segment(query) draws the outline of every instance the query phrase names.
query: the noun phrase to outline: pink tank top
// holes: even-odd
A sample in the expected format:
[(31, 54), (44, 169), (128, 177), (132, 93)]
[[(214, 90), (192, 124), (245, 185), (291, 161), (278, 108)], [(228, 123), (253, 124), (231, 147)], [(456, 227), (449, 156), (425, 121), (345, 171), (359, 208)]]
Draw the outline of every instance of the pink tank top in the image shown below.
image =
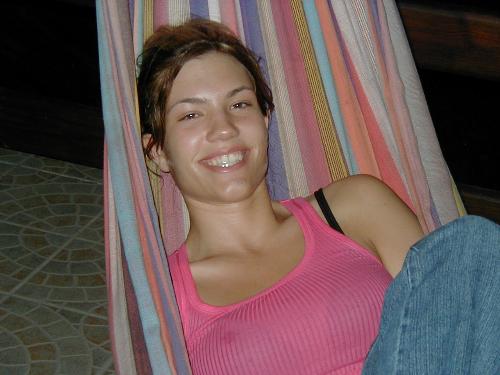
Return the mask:
[(305, 239), (305, 254), (297, 266), (273, 286), (241, 302), (221, 307), (205, 304), (198, 296), (190, 270), (185, 245), (181, 247), (168, 258), (193, 374), (198, 375), (233, 375), (360, 374), (364, 360), (377, 334), (385, 290), (392, 279), (379, 260), (367, 250), (325, 224), (310, 204), (303, 197), (281, 202), (294, 216), (299, 223)]

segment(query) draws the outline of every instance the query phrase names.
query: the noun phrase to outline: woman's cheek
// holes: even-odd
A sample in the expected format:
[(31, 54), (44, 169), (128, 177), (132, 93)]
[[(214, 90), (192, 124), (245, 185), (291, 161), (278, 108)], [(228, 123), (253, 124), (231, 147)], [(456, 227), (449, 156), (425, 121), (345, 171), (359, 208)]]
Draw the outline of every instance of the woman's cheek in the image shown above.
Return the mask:
[(177, 134), (171, 140), (171, 151), (172, 149), (171, 159), (174, 164), (186, 163), (192, 160), (196, 160), (197, 156), (202, 148), (202, 136), (196, 131), (182, 131)]

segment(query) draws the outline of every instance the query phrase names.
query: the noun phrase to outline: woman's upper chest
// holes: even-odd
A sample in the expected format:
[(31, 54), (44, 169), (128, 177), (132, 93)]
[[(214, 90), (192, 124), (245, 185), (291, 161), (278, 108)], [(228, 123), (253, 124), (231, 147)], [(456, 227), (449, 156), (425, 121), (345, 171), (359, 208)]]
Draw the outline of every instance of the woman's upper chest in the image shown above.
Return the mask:
[(209, 305), (218, 306), (225, 306), (240, 302), (258, 294), (271, 287), (291, 273), (303, 260), (305, 252), (305, 243), (304, 236), (300, 227), (296, 220), (290, 218), (283, 224), (283, 228), (272, 238), (261, 242), (266, 243), (264, 248), (226, 253), (200, 261), (189, 264), (190, 271), (197, 294), (201, 301)]

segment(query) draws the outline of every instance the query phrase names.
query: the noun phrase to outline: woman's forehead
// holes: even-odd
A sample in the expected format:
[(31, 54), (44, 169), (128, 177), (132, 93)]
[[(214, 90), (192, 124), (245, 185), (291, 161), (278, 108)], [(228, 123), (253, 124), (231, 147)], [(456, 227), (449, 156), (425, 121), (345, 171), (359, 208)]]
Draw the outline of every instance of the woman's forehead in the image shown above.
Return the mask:
[(173, 82), (170, 96), (193, 94), (201, 90), (225, 90), (229, 91), (241, 86), (247, 86), (254, 87), (254, 80), (244, 65), (240, 63), (237, 59), (230, 55), (218, 52), (209, 52), (193, 58), (187, 61), (180, 70)]

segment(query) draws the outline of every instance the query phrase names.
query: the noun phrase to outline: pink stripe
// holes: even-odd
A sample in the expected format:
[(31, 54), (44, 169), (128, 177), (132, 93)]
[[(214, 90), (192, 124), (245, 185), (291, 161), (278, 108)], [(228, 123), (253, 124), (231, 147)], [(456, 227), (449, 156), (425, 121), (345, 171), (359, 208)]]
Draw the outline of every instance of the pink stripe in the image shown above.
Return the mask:
[(273, 17), (280, 48), (281, 59), (285, 73), (292, 113), (294, 118), (296, 131), (309, 189), (312, 191), (331, 182), (331, 179), (314, 111), (313, 103), (310, 94), (304, 61), (301, 51), (296, 27), (294, 23), (292, 10), (289, 2), (271, 1)]
[(168, 23), (168, 0), (154, 0), (153, 11), (153, 27), (155, 31), (158, 27), (159, 27)]
[(220, 6), (221, 17), (221, 21), (227, 26), (237, 35), (239, 34), (237, 15), (234, 0), (220, 0), (219, 4)]
[[(370, 32), (373, 37), (376, 38), (373, 43), (377, 65), (381, 76), (384, 103), (390, 120), (389, 125), (391, 128), (398, 150), (398, 158), (402, 161), (403, 173), (405, 174), (408, 187), (407, 193), (411, 194), (407, 197), (411, 200), (410, 196), (416, 197), (413, 184), (411, 183), (412, 171), (408, 169), (405, 160), (406, 157), (405, 152), (402, 148), (400, 131), (401, 129), (401, 124), (398, 120), (397, 111), (397, 104), (393, 103), (395, 98), (391, 95), (390, 86), (391, 79), (399, 80), (399, 75), (389, 77), (387, 74), (387, 67), (386, 62), (390, 63), (390, 61), (385, 59), (382, 54), (381, 47), (382, 44), (379, 38), (384, 38), (384, 36), (376, 32), (373, 18), (370, 12), (368, 21), (370, 26)], [(418, 202), (417, 204), (417, 208), (414, 203), (410, 205), (415, 211), (419, 211)], [(380, 131), (380, 127), (379, 127), (380, 136), (383, 136)], [(388, 41), (385, 39), (384, 43)], [(386, 150), (390, 153), (388, 149)]]
[(415, 209), (397, 169), (394, 161), (389, 151), (372, 109), (364, 91), (355, 67), (352, 62), (348, 54), (346, 54), (346, 60), (351, 72), (351, 77), (365, 122), (366, 128), (369, 135), (374, 154), (377, 161), (380, 173), (380, 178), (390, 186), (396, 193), (409, 207)]
[(168, 229), (168, 235), (164, 240), (164, 245), (167, 253), (169, 254), (178, 248), (185, 239), (183, 218), (182, 201), (182, 197), (179, 191), (175, 185), (170, 174), (164, 174), (163, 177), (161, 202), (163, 203), (163, 221)]
[(346, 65), (345, 57), (346, 51), (342, 51), (337, 31), (334, 26), (332, 16), (329, 8), (327, 2), (316, 0), (316, 4), (325, 43), (330, 62), (330, 64), (335, 80), (335, 84), (345, 126), (351, 146), (355, 155), (356, 162), (361, 173), (366, 173), (378, 176), (379, 172), (376, 160), (370, 142), (360, 107), (355, 95)]

